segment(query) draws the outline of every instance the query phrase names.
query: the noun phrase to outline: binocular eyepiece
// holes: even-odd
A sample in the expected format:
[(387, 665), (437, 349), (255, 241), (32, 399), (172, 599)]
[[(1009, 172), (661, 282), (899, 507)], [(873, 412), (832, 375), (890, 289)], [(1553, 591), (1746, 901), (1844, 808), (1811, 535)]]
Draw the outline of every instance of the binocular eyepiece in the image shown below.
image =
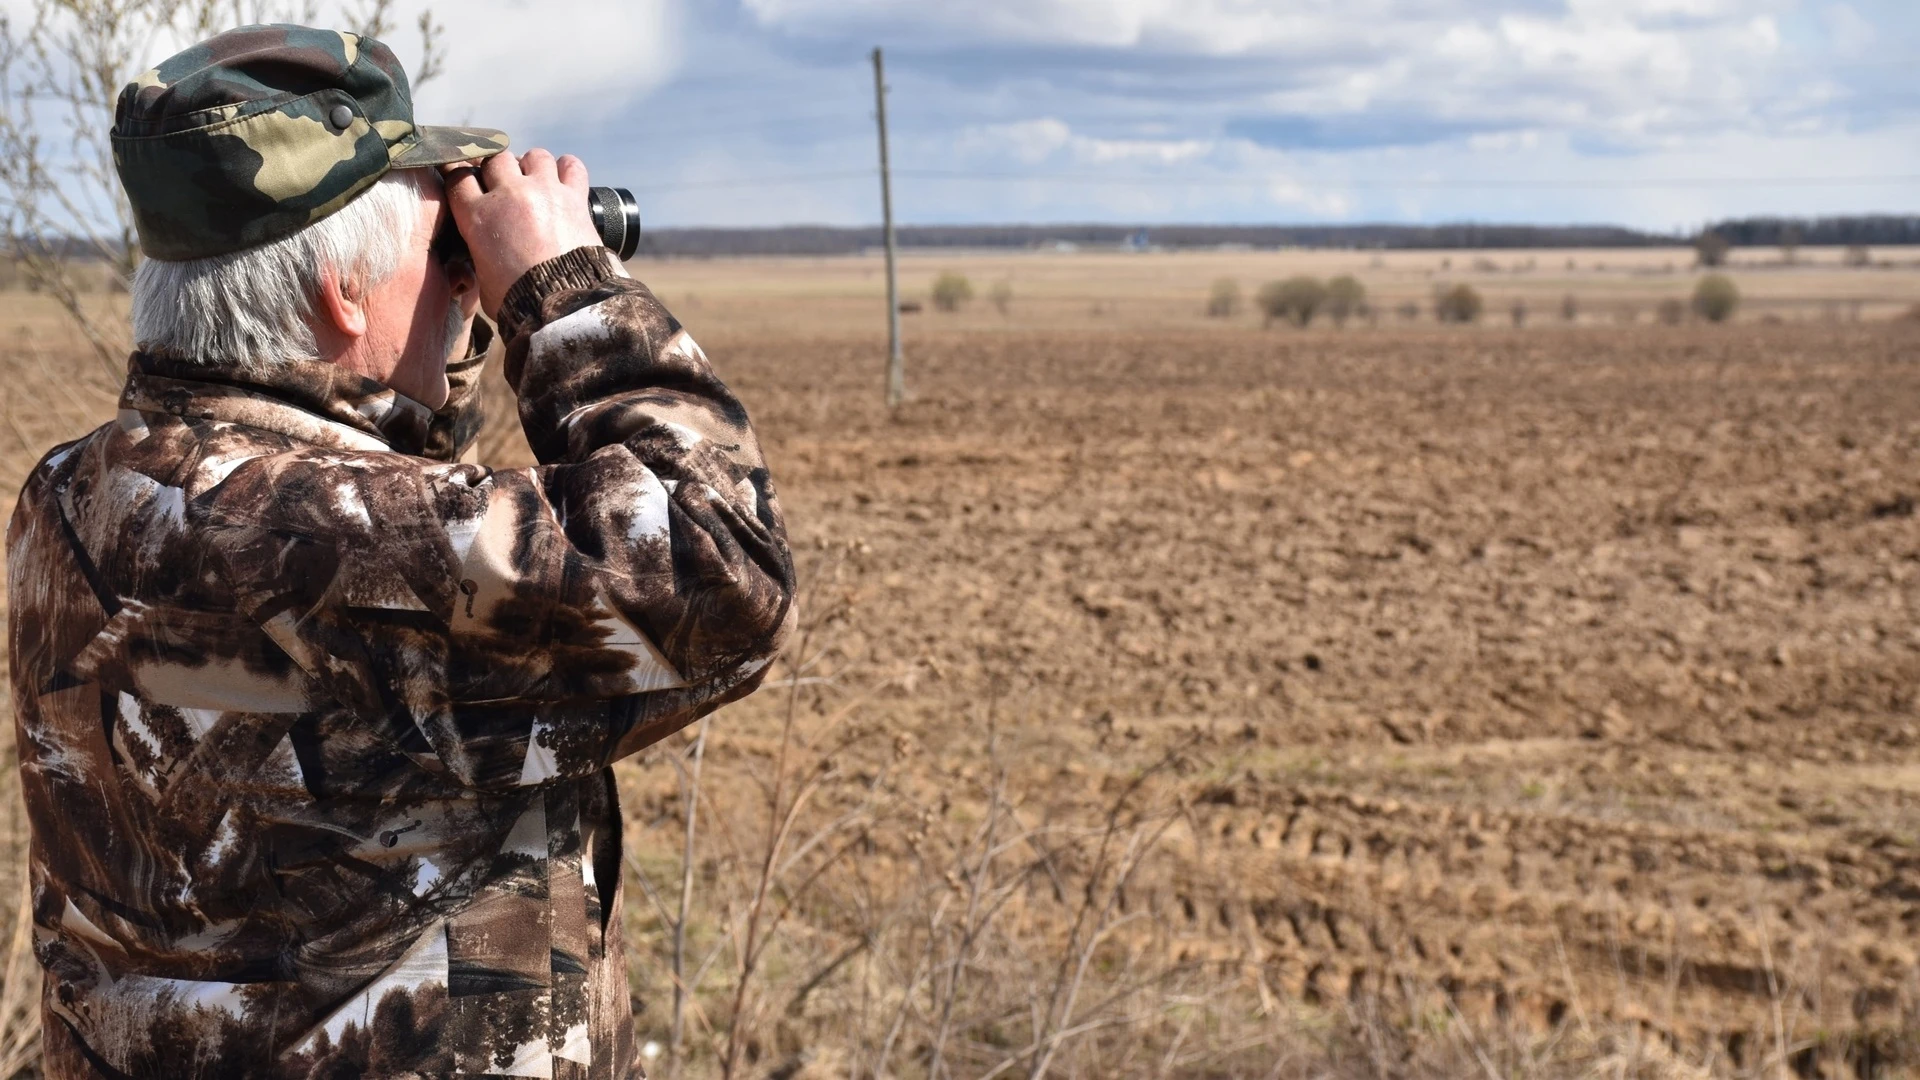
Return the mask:
[(641, 220), (636, 198), (629, 189), (611, 187), (592, 187), (589, 192), (589, 211), (603, 244), (618, 255), (622, 261), (630, 259), (636, 253), (641, 235)]

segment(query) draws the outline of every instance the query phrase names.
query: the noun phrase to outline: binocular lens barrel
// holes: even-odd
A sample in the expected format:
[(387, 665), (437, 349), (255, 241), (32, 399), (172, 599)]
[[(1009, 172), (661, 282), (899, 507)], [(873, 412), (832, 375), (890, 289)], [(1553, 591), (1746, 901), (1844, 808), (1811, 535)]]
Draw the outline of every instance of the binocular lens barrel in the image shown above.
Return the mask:
[(589, 191), (589, 209), (594, 224), (605, 246), (618, 254), (622, 261), (632, 258), (637, 251), (641, 235), (641, 220), (637, 201), (632, 192), (624, 188), (594, 187)]

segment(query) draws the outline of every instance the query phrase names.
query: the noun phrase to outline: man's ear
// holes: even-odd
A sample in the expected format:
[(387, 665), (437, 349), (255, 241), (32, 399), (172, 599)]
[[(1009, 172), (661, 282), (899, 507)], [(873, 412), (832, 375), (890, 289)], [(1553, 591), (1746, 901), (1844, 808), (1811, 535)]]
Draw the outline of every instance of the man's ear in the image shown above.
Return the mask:
[(316, 314), (333, 330), (345, 339), (356, 340), (367, 336), (369, 324), (364, 295), (331, 268), (322, 273)]

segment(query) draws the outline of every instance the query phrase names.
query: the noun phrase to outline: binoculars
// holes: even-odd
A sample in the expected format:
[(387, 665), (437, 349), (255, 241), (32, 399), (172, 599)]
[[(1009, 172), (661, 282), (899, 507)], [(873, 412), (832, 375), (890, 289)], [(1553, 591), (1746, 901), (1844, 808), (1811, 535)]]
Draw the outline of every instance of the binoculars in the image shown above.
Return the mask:
[[(632, 258), (637, 250), (641, 235), (641, 222), (637, 202), (632, 192), (624, 188), (594, 187), (589, 190), (588, 204), (591, 219), (603, 245), (616, 253), (622, 261)], [(470, 260), (470, 252), (464, 239), (449, 219), (433, 239), (433, 252), (443, 265), (450, 266)]]

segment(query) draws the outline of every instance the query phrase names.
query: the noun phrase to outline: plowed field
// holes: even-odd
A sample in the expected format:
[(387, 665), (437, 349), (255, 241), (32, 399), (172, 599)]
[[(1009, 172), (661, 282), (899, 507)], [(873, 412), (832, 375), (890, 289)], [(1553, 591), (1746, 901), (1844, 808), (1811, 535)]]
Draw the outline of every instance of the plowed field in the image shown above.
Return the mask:
[[(878, 692), (883, 723), (925, 748), (910, 764), (935, 789), (962, 761), (983, 703), (994, 702), (1020, 770), (1046, 784), (1061, 813), (1098, 805), (1107, 786), (1177, 745), (1193, 746), (1188, 816), (1168, 837), (1172, 856), (1135, 890), (1188, 951), (1239, 969), (1280, 997), (1345, 1002), (1409, 978), (1444, 988), (1463, 1011), (1549, 1028), (1578, 1020), (1639, 1020), (1707, 1059), (1738, 1067), (1779, 1051), (1809, 1069), (1870, 1071), (1913, 1056), (1920, 1002), (1920, 331), (1886, 323), (1870, 327), (962, 334), (913, 343), (914, 402), (890, 417), (878, 403), (878, 341), (704, 335), (756, 413), (801, 551), (847, 548), (853, 606), (816, 673)], [(722, 717), (745, 727), (773, 722), (770, 696)], [(1840, 1038), (1847, 1061), (1804, 1048)]]

